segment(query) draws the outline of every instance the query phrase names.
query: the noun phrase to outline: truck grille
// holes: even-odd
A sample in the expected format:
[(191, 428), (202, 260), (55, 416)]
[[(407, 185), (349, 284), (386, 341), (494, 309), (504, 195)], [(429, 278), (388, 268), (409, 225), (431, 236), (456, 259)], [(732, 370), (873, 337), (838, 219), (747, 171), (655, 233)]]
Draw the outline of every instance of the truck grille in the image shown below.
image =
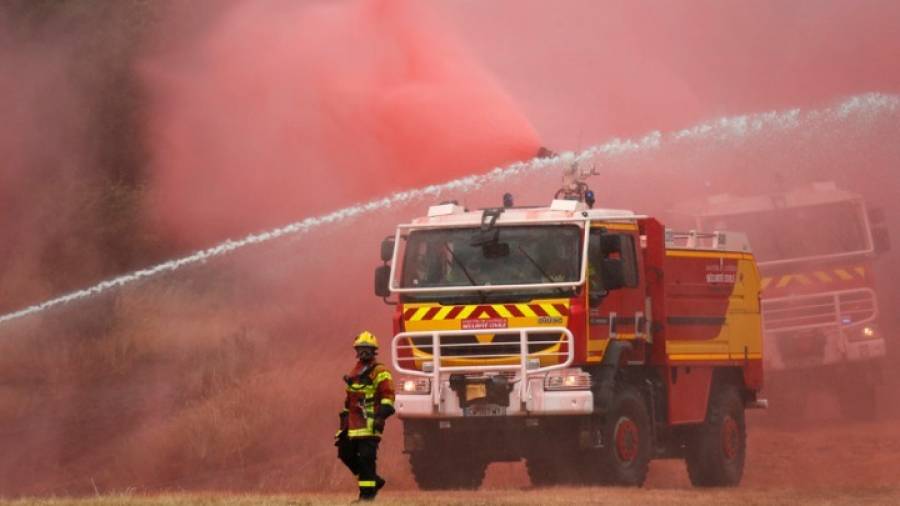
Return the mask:
[(762, 303), (764, 328), (765, 332), (776, 332), (827, 327), (839, 327), (843, 325), (859, 324), (873, 320), (877, 315), (877, 306), (875, 294), (871, 289), (864, 288), (846, 291), (763, 300)]
[[(491, 341), (483, 343), (479, 342), (475, 335), (458, 335), (444, 336), (441, 341), (441, 356), (446, 357), (462, 357), (495, 358), (502, 356), (518, 356), (520, 352), (519, 336), (514, 334), (496, 334)], [(562, 338), (562, 334), (553, 332), (537, 333), (528, 335), (528, 354), (545, 351), (558, 344)], [(422, 352), (433, 355), (432, 336), (417, 336), (408, 338), (413, 346)]]
[(464, 376), (488, 374), (495, 380), (498, 373), (510, 372), (520, 379), (530, 376), (569, 367), (574, 359), (574, 335), (566, 327), (524, 327), (491, 330), (484, 332), (461, 330), (402, 332), (394, 336), (391, 342), (391, 354), (395, 370), (399, 373), (437, 378), (448, 373)]

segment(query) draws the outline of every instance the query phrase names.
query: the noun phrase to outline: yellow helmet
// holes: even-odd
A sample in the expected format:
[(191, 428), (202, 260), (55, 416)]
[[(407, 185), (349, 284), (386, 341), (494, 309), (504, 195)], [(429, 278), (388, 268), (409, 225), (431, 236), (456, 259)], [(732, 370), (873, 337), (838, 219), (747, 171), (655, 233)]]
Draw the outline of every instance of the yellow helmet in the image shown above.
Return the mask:
[(379, 348), (377, 340), (375, 336), (371, 332), (367, 331), (362, 331), (356, 338), (353, 344), (353, 348), (360, 347), (370, 347), (375, 349)]

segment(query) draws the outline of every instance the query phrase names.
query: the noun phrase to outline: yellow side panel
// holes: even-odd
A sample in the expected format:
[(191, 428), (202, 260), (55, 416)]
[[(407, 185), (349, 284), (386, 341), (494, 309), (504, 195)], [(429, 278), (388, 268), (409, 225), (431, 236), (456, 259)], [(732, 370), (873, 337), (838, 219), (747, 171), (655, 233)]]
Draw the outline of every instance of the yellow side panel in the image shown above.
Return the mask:
[[(712, 340), (668, 340), (666, 344), (667, 354), (674, 360), (687, 360), (693, 357), (698, 360), (741, 360), (745, 358), (760, 358), (762, 353), (762, 334), (759, 299), (761, 278), (751, 255), (739, 254), (734, 286), (729, 298), (725, 316), (725, 321), (719, 332)], [(682, 254), (680, 256), (700, 256)], [(716, 254), (706, 254), (712, 256)]]

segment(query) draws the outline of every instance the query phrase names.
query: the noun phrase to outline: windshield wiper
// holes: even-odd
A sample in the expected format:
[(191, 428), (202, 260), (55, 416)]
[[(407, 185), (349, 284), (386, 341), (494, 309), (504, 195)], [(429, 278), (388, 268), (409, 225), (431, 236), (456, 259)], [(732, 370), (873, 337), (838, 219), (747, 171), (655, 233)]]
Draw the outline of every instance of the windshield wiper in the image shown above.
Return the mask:
[(459, 259), (448, 246), (447, 242), (445, 242), (444, 245), (445, 250), (449, 253), (454, 262), (458, 265), (472, 286), (479, 286), (467, 270), (463, 264)]
[[(555, 282), (549, 275), (542, 267), (539, 263), (534, 260), (522, 247), (520, 243), (517, 248), (532, 264), (548, 282)], [(561, 287), (555, 287), (561, 294), (565, 295), (566, 291)]]

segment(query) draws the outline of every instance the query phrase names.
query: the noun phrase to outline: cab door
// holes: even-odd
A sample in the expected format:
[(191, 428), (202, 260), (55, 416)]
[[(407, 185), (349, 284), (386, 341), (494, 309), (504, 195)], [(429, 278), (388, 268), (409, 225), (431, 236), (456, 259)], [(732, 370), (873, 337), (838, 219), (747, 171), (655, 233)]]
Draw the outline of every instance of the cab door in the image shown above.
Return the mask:
[[(588, 266), (588, 288), (587, 292), (589, 312), (587, 358), (588, 362), (597, 362), (601, 360), (609, 339), (620, 339), (624, 340), (647, 339), (647, 327), (646, 288), (645, 281), (640, 274), (643, 270), (642, 259), (640, 253), (640, 236), (636, 225), (625, 224), (592, 225), (589, 237)], [(629, 360), (642, 360), (643, 356), (630, 354)], [(644, 347), (635, 347), (639, 352)]]

